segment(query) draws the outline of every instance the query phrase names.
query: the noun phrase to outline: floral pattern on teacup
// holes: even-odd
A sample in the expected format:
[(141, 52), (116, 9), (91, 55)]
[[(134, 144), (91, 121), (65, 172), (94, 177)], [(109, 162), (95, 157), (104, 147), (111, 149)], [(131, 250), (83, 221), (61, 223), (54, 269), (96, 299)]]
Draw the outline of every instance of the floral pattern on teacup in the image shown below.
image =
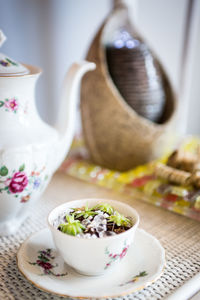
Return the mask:
[(4, 165), (5, 166), (0, 167), (0, 193), (6, 192), (8, 194), (14, 194), (15, 198), (20, 197), (20, 202), (24, 203), (28, 201), (29, 200), (32, 193), (36, 190), (43, 187), (43, 183), (48, 179), (48, 175), (43, 175), (45, 168), (44, 166), (40, 171), (32, 171), (30, 175), (28, 175), (25, 171), (25, 164), (24, 164), (20, 166), (18, 170), (14, 170), (11, 172), (9, 172), (8, 168)]
[(107, 249), (109, 248), (106, 248), (105, 253), (106, 254), (107, 254), (110, 259), (108, 263), (105, 264), (107, 265), (103, 268), (105, 269), (109, 268), (115, 261), (120, 260), (126, 255), (129, 247), (129, 244), (128, 246), (126, 240), (124, 244), (124, 245), (120, 253), (112, 253)]
[(63, 273), (55, 273), (54, 274), (53, 269), (59, 265), (57, 264), (53, 264), (55, 257), (52, 253), (52, 249), (49, 248), (44, 250), (40, 250), (39, 249), (37, 258), (35, 262), (29, 262), (29, 264), (38, 266), (38, 267), (42, 268), (43, 273), (40, 275), (51, 275), (59, 277), (60, 276), (64, 276), (68, 274), (67, 272)]

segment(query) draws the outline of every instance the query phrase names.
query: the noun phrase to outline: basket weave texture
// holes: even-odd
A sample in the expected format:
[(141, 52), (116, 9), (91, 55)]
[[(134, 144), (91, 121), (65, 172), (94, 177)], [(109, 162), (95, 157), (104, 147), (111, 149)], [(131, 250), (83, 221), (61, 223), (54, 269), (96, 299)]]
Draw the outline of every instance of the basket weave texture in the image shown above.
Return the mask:
[(17, 233), (13, 236), (0, 238), (0, 278), (0, 300), (60, 300), (64, 297), (59, 297), (42, 291), (30, 283), (22, 276), (17, 268), (16, 259), (16, 254), (20, 245), (30, 234), (46, 227), (46, 216), (54, 207), (64, 202), (87, 197), (97, 197), (108, 199), (114, 199), (123, 201), (132, 206), (137, 210), (140, 215), (141, 220), (140, 227), (152, 234), (159, 239), (166, 251), (166, 267), (161, 278), (146, 288), (133, 294), (118, 298), (115, 300), (155, 300), (164, 299), (189, 279), (200, 271), (200, 223), (190, 219), (153, 206), (126, 195), (119, 194), (81, 181), (61, 173), (57, 173), (48, 187), (43, 197), (32, 209), (29, 217)]
[(160, 67), (163, 77), (166, 95), (166, 104), (162, 124), (156, 124), (138, 115), (125, 101), (115, 86), (109, 74), (105, 56), (104, 41), (104, 34), (106, 30), (107, 20), (100, 29), (93, 41), (90, 47), (87, 57), (87, 61), (92, 61), (96, 63), (96, 70), (87, 74), (83, 79), (81, 93), (81, 112), (84, 137), (92, 159), (95, 163), (111, 169), (116, 169), (122, 171), (127, 170), (138, 165), (143, 164), (162, 155), (166, 148), (172, 146), (174, 142), (172, 131), (176, 120), (176, 99), (169, 81), (161, 65)]

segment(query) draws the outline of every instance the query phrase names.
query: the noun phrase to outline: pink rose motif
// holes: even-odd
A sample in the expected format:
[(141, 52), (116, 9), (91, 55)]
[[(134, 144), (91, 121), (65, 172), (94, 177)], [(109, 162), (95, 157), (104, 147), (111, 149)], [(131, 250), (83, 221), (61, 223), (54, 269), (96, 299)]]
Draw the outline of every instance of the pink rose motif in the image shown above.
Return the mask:
[(9, 185), (9, 191), (12, 193), (20, 193), (24, 190), (28, 183), (28, 179), (25, 173), (26, 172), (22, 172), (18, 171), (20, 172), (16, 172), (13, 176)]
[(127, 246), (126, 249), (125, 247), (120, 255), (120, 259), (121, 259), (126, 255), (128, 248)]
[(37, 265), (38, 265), (45, 269), (45, 270), (49, 270), (53, 268), (53, 265), (51, 263), (45, 262), (41, 260), (38, 260), (36, 261)]
[(9, 100), (5, 101), (4, 106), (10, 110), (16, 112), (18, 108), (18, 104), (16, 99), (14, 98), (12, 99), (7, 99)]

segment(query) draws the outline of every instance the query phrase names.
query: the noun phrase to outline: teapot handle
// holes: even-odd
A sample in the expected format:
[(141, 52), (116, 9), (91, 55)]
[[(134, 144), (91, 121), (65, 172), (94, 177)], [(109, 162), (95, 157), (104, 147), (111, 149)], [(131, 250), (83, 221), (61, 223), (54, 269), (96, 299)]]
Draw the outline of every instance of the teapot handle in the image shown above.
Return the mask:
[(86, 61), (80, 61), (82, 62), (72, 64), (69, 70), (66, 74), (63, 83), (61, 97), (61, 102), (59, 111), (57, 121), (55, 126), (60, 136), (58, 145), (59, 149), (58, 149), (57, 156), (59, 153), (58, 161), (56, 162), (55, 169), (61, 164), (69, 150), (73, 139), (75, 128), (76, 114), (77, 106), (79, 99), (78, 94), (79, 96), (79, 89), (81, 80), (83, 76), (87, 71), (94, 70), (96, 67), (95, 63), (90, 62)]

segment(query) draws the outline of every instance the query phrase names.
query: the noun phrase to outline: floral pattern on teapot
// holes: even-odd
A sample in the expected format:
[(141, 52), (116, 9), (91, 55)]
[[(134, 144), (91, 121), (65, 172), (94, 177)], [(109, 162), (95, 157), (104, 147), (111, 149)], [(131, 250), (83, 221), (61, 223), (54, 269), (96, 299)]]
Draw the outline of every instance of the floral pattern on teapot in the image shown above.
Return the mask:
[(6, 59), (1, 59), (0, 62), (1, 65), (5, 67), (8, 67), (12, 65), (17, 66), (18, 66), (18, 64), (10, 59), (8, 58), (4, 58)]
[(15, 98), (7, 98), (3, 101), (0, 101), (0, 108), (4, 108), (6, 110), (4, 111), (10, 112), (14, 112), (15, 114), (18, 110), (19, 106), (18, 100)]
[(24, 164), (20, 166), (18, 171), (14, 170), (12, 171), (11, 176), (8, 176), (9, 172), (8, 168), (6, 166), (2, 166), (0, 169), (0, 185), (4, 187), (0, 187), (0, 193), (6, 192), (8, 194), (14, 194), (16, 198), (20, 197), (20, 202), (24, 203), (28, 201), (29, 200), (32, 193), (37, 190), (42, 188), (43, 186), (44, 181), (48, 180), (48, 175), (44, 175), (42, 176), (40, 175), (44, 173), (45, 167), (44, 167), (39, 171), (32, 171), (30, 175), (28, 175), (25, 171), (25, 164)]
[(19, 105), (19, 100), (15, 97), (11, 98), (7, 98), (4, 100), (0, 100), (0, 108), (5, 108), (3, 109), (7, 112), (12, 112), (16, 114), (19, 111), (25, 114), (29, 113), (28, 112), (28, 101), (23, 102), (25, 103), (20, 103)]

